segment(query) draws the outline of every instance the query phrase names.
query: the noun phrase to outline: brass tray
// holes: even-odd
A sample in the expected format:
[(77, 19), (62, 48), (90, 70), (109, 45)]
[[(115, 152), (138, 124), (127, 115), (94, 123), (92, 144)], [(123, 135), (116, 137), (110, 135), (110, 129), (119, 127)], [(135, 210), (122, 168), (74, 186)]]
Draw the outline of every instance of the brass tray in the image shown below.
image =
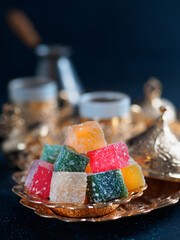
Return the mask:
[(34, 210), (36, 214), (42, 217), (50, 218), (54, 218), (66, 222), (99, 222), (115, 220), (120, 218), (133, 216), (135, 215), (144, 214), (156, 209), (168, 206), (174, 204), (178, 202), (180, 197), (180, 185), (179, 183), (160, 181), (162, 180), (148, 179), (147, 178), (148, 188), (140, 198), (134, 199), (128, 203), (121, 205), (112, 212), (103, 216), (97, 217), (87, 218), (83, 217), (79, 218), (65, 217), (56, 213), (53, 208), (49, 208), (41, 204), (32, 203), (25, 197), (20, 200), (20, 203), (24, 206)]
[(147, 187), (147, 185), (144, 186), (139, 188), (135, 191), (129, 193), (127, 197), (119, 199), (114, 199), (114, 200), (102, 203), (94, 204), (87, 204), (81, 205), (67, 204), (55, 203), (51, 202), (47, 199), (41, 197), (35, 194), (32, 194), (25, 188), (24, 183), (20, 183), (22, 184), (17, 185), (12, 188), (12, 191), (19, 196), (23, 198), (26, 197), (27, 200), (32, 203), (39, 204), (40, 204), (48, 208), (49, 208), (60, 215), (68, 217), (79, 217), (86, 217), (84, 218), (95, 217), (105, 215), (115, 210), (120, 204), (124, 204), (130, 202), (132, 198), (133, 199), (139, 197), (143, 194), (143, 192)]
[(36, 206), (40, 207), (44, 209), (47, 208), (52, 211), (61, 216), (63, 216), (73, 218), (95, 218), (101, 216), (103, 216), (112, 212), (122, 204), (125, 204), (129, 202), (133, 199), (139, 197), (143, 194), (143, 192), (147, 187), (147, 185), (140, 187), (134, 191), (130, 192), (129, 193), (127, 197), (119, 199), (115, 199), (107, 202), (95, 204), (90, 204), (78, 205), (68, 204), (54, 203), (50, 201), (35, 194), (30, 193), (26, 188), (24, 184), (24, 180), (26, 175), (26, 172), (22, 173), (23, 172), (17, 172), (19, 173), (14, 173), (12, 177), (15, 181), (19, 183), (19, 184), (14, 186), (12, 189), (13, 192), (19, 196), (24, 199), (20, 201), (24, 202), (26, 198), (26, 204), (30, 206)]
[[(84, 221), (91, 222), (96, 222), (109, 221), (117, 219), (124, 217), (129, 217), (135, 215), (144, 214), (156, 209), (168, 206), (174, 204), (178, 202), (180, 197), (180, 183), (175, 182), (171, 182), (147, 178), (146, 180), (148, 187), (144, 192), (142, 196), (132, 200), (124, 204), (121, 204), (112, 211), (102, 216), (96, 217), (71, 217), (63, 216), (57, 213), (55, 208), (51, 208), (39, 203), (28, 200), (28, 196), (23, 193), (23, 195), (19, 194), (22, 198), (19, 202), (24, 206), (33, 209), (36, 214), (42, 217), (50, 218), (54, 218), (62, 221), (69, 222), (80, 222)], [(24, 179), (27, 172), (18, 172), (13, 174), (13, 178), (19, 185), (17, 186), (23, 186), (22, 182)], [(14, 191), (16, 187), (14, 187), (13, 190)], [(22, 189), (22, 187), (19, 188)]]

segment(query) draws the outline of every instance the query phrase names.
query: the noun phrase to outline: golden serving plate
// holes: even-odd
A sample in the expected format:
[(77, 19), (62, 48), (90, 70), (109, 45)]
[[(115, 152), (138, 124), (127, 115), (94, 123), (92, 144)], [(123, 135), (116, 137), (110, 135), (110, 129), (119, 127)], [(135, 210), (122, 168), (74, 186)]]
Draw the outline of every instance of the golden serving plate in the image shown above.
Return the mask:
[(130, 192), (128, 196), (126, 198), (116, 199), (104, 203), (92, 204), (77, 205), (71, 204), (63, 204), (50, 202), (49, 200), (41, 197), (35, 194), (32, 194), (26, 190), (24, 183), (21, 183), (21, 184), (14, 186), (12, 190), (14, 193), (23, 198), (26, 197), (27, 201), (28, 201), (35, 204), (39, 204), (51, 209), (52, 210), (58, 214), (63, 216), (70, 217), (87, 217), (87, 218), (91, 217), (95, 217), (105, 215), (115, 210), (120, 204), (124, 204), (129, 202), (130, 200), (138, 197), (142, 195), (144, 190), (148, 187), (146, 185), (137, 189), (137, 191)]
[(57, 214), (61, 216), (69, 217), (74, 218), (89, 218), (102, 216), (108, 214), (112, 212), (122, 204), (128, 203), (129, 202), (133, 199), (139, 197), (143, 194), (143, 192), (147, 187), (147, 185), (143, 186), (139, 188), (135, 191), (129, 192), (128, 196), (126, 198), (116, 199), (107, 202), (95, 204), (88, 204), (80, 205), (68, 204), (54, 203), (46, 199), (35, 194), (31, 194), (25, 187), (24, 182), (27, 171), (23, 171), (25, 172), (18, 172), (13, 174), (12, 178), (19, 184), (13, 187), (12, 191), (23, 199), (24, 200), (21, 200), (25, 206), (25, 203), (30, 206), (35, 206), (42, 209), (46, 209), (47, 208)]
[[(113, 208), (109, 213), (101, 216), (91, 217), (79, 217), (81, 216), (75, 217), (63, 216), (61, 212), (57, 211), (57, 208), (50, 207), (43, 203), (36, 202), (29, 199), (28, 195), (23, 192), (24, 187), (22, 183), (14, 187), (13, 191), (21, 197), (20, 203), (24, 206), (29, 208), (33, 210), (38, 215), (42, 217), (50, 218), (54, 218), (62, 221), (69, 222), (80, 222), (84, 221), (91, 222), (98, 222), (115, 220), (120, 218), (133, 216), (135, 215), (144, 214), (156, 209), (168, 206), (174, 204), (178, 202), (180, 197), (180, 183), (174, 182), (163, 181), (154, 179), (147, 178), (146, 180), (148, 185), (147, 189), (141, 197), (134, 199), (130, 200), (124, 204), (119, 204), (112, 212)], [(16, 177), (12, 177), (19, 181), (23, 177), (23, 173), (18, 175), (16, 172)], [(109, 202), (107, 206), (112, 206)]]

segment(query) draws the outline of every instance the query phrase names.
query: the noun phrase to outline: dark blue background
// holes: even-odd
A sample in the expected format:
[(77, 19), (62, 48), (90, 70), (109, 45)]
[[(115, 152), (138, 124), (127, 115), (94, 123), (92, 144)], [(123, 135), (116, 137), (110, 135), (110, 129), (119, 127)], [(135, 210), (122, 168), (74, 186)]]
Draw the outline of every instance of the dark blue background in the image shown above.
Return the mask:
[(44, 43), (59, 43), (72, 46), (74, 50), (73, 60), (86, 90), (110, 89), (128, 92), (134, 99), (142, 94), (142, 84), (146, 81), (149, 76), (156, 76), (164, 83), (164, 96), (170, 99), (180, 108), (179, 97), (180, 73), (180, 1), (176, 1), (154, 0), (150, 1), (138, 0), (134, 1), (126, 0), (113, 0), (109, 1), (105, 0), (78, 1), (70, 0), (32, 1), (15, 0), (0, 2), (0, 79), (1, 83), (0, 92), (0, 96), (5, 95), (5, 85), (10, 79), (21, 76), (33, 75), (36, 62), (36, 58), (32, 50), (25, 47), (16, 37), (6, 25), (4, 16), (7, 10), (13, 7), (18, 8), (26, 13), (29, 18), (33, 21), (42, 38)]
[[(142, 96), (142, 86), (149, 76), (156, 76), (161, 80), (164, 86), (164, 96), (173, 102), (180, 108), (179, 96), (180, 80), (180, 1), (153, 0), (149, 1), (141, 0), (113, 0), (109, 1), (105, 0), (78, 1), (74, 0), (29, 1), (21, 0), (8, 0), (0, 3), (0, 106), (7, 100), (6, 87), (9, 80), (16, 77), (33, 75), (37, 59), (32, 50), (25, 47), (6, 25), (5, 20), (5, 14), (8, 9), (15, 7), (25, 12), (34, 23), (45, 44), (59, 43), (72, 46), (74, 50), (73, 60), (86, 90), (109, 89), (128, 92), (135, 99)], [(44, 219), (37, 216), (30, 210), (26, 209), (18, 204), (19, 199), (10, 191), (14, 183), (11, 179), (12, 170), (8, 168), (5, 160), (1, 155), (0, 180), (0, 239), (7, 239), (113, 239), (180, 239), (180, 204), (171, 207), (155, 211), (147, 215), (121, 219), (115, 222), (95, 224), (88, 224), (84, 223), (78, 224), (63, 223), (56, 220)]]

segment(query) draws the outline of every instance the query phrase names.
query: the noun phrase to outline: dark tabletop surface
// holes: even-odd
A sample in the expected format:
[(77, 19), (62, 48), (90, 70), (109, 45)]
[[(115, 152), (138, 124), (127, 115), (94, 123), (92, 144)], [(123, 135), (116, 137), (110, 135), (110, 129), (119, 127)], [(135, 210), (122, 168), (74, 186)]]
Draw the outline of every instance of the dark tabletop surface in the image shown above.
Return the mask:
[[(180, 33), (179, 29), (180, 23), (180, 4), (179, 0), (173, 1), (156, 0), (148, 1), (141, 0), (133, 1), (106, 1), (102, 0), (80, 1), (69, 0), (65, 1), (54, 0), (48, 1), (35, 0), (37, 1), (9, 0), (0, 2), (0, 108), (7, 100), (7, 82), (16, 77), (33, 75), (37, 60), (32, 49), (28, 49), (13, 34), (5, 22), (5, 12), (12, 7), (18, 8), (25, 12), (34, 23), (40, 34), (44, 43), (58, 43), (73, 46), (74, 52), (72, 59), (87, 91), (109, 89), (126, 92), (135, 99), (142, 96), (142, 86), (149, 76), (156, 76), (162, 81), (164, 88), (163, 95), (180, 108), (179, 94), (180, 82)], [(7, 160), (0, 152), (0, 240), (19, 239), (130, 239), (169, 239), (180, 239), (180, 203), (161, 209), (153, 211), (145, 215), (130, 217), (103, 223), (67, 223), (52, 219), (48, 219), (37, 216), (33, 211), (22, 206), (19, 202), (20, 198), (10, 191), (15, 183), (11, 178), (12, 173), (18, 170), (9, 168)]]

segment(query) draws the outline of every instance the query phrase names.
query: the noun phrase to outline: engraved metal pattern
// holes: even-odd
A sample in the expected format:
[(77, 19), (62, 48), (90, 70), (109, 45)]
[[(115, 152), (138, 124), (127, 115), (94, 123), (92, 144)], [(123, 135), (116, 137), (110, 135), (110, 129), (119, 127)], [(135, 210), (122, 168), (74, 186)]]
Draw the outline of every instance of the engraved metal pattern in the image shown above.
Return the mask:
[(143, 170), (144, 175), (154, 178), (173, 181), (180, 181), (180, 143), (174, 134), (172, 133), (166, 120), (166, 109), (161, 107), (162, 116), (156, 120), (156, 122), (144, 132), (134, 137), (127, 141), (129, 153), (141, 166)]

